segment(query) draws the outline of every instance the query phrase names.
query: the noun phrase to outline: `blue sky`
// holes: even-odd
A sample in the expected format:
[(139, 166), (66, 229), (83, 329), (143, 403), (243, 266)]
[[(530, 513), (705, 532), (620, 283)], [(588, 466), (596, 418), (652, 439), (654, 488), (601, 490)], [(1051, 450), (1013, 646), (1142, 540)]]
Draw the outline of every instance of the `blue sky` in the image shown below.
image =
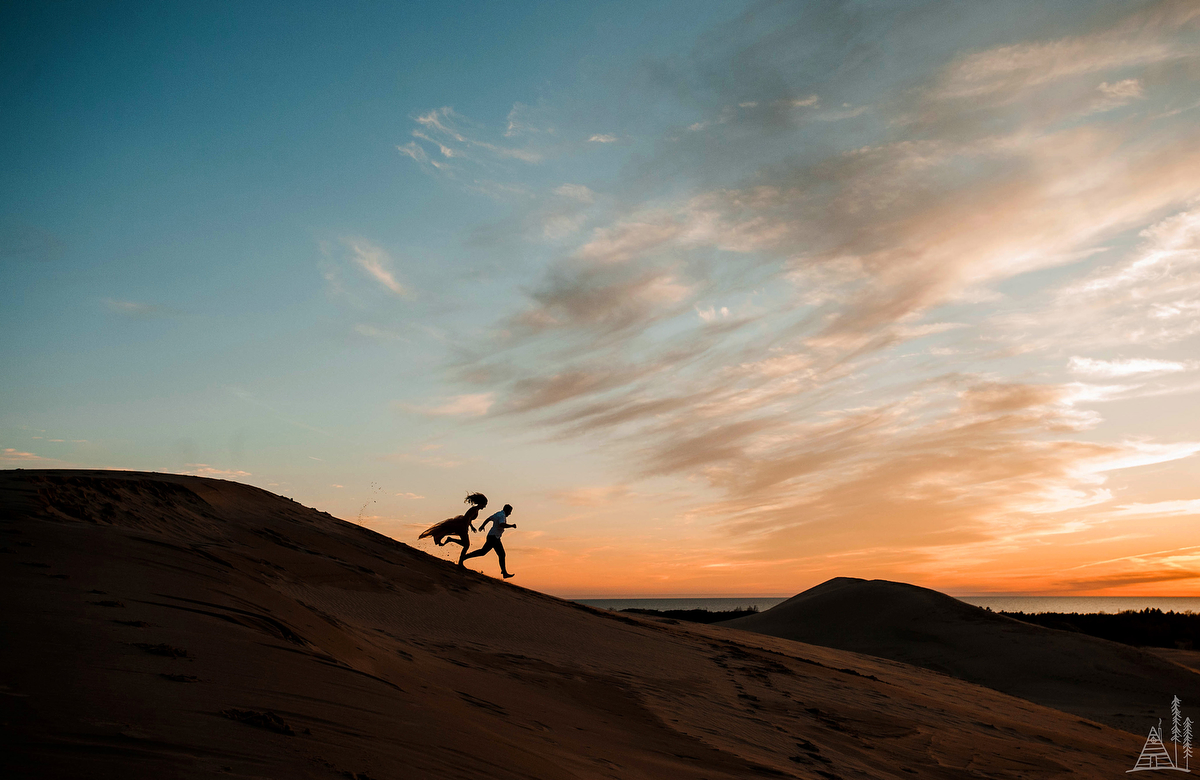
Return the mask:
[(1192, 592), (1200, 581), (1186, 529), (1198, 511), (1196, 399), (1200, 324), (1198, 13), (1192, 3), (691, 3), (93, 6), (6, 8), (0, 31), (0, 319), (4, 329), (0, 443), (5, 467), (137, 468), (232, 478), (260, 485), (409, 541), (421, 527), (452, 514), (467, 489), (515, 504), (527, 521), (512, 542), (528, 585), (570, 595), (793, 593), (830, 575), (885, 576), (965, 592)]

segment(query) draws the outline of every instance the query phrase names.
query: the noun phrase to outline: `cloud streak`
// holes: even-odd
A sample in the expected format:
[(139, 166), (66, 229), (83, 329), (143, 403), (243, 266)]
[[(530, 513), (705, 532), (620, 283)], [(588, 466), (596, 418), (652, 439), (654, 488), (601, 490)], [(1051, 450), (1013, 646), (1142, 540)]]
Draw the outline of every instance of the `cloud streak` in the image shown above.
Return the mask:
[(935, 92), (939, 99), (964, 99), (999, 98), (1009, 100), (1044, 85), (1069, 78), (1148, 65), (1175, 59), (1197, 57), (1196, 51), (1171, 34), (1193, 28), (1200, 16), (1194, 4), (1183, 1), (1152, 3), (1148, 11), (1134, 14), (1114, 26), (1086, 35), (1067, 37), (1045, 42), (1022, 43), (998, 47), (964, 56), (945, 71)]
[(397, 405), (401, 410), (434, 417), (480, 417), (488, 414), (494, 402), (494, 396), (490, 393), (460, 394), (443, 402), (429, 405), (417, 405), (402, 403)]
[(47, 458), (28, 452), (18, 450), (14, 448), (4, 448), (0, 453), (0, 461), (9, 464), (48, 464), (57, 462), (55, 459)]
[(409, 294), (405, 287), (396, 280), (394, 273), (391, 269), (392, 261), (388, 254), (380, 248), (362, 239), (345, 239), (345, 243), (351, 254), (352, 262), (377, 283), (394, 294), (400, 296), (405, 296)]
[[(520, 147), (488, 141), (479, 136), (474, 124), (447, 106), (430, 110), (414, 117), (416, 128), (411, 131), (411, 137), (416, 139), (397, 146), (397, 150), (420, 166), (449, 175), (457, 175), (465, 170), (458, 163), (487, 168), (491, 161), (513, 160), (532, 165), (543, 160), (543, 153), (528, 147)], [(514, 120), (514, 113), (510, 112), (504, 137), (514, 137), (529, 132), (532, 128)]]
[(1123, 377), (1144, 374), (1177, 373), (1196, 369), (1197, 365), (1194, 361), (1184, 362), (1142, 358), (1136, 359), (1101, 360), (1075, 356), (1069, 360), (1069, 369), (1074, 373), (1108, 378)]
[(150, 320), (170, 318), (179, 315), (176, 311), (168, 307), (142, 302), (106, 298), (101, 301), (109, 312), (131, 319), (140, 320)]
[(254, 476), (249, 472), (233, 469), (222, 469), (201, 463), (188, 463), (189, 470), (182, 472), (184, 474), (219, 479), (240, 480), (247, 477)]

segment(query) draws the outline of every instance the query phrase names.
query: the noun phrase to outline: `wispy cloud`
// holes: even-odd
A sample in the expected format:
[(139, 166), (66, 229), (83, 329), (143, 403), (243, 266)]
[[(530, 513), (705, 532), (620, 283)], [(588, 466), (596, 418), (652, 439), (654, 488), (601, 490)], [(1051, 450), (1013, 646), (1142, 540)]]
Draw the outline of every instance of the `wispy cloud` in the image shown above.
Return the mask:
[(168, 318), (176, 316), (178, 312), (170, 307), (142, 302), (106, 298), (101, 300), (107, 310), (112, 313), (133, 319), (147, 320)]
[(410, 341), (406, 336), (391, 330), (364, 323), (360, 323), (354, 326), (355, 332), (368, 338), (386, 342), (408, 342)]
[(569, 506), (580, 507), (593, 507), (604, 506), (627, 497), (632, 493), (627, 486), (610, 486), (584, 487), (551, 492), (551, 497), (560, 502)]
[(1169, 515), (1173, 516), (1192, 515), (1200, 515), (1200, 499), (1185, 499), (1147, 503), (1132, 503), (1119, 505), (1111, 513), (1115, 515), (1125, 515), (1139, 517)]
[(1190, 546), (1168, 549), (1157, 549), (1117, 558), (1093, 561), (1065, 570), (1057, 579), (1055, 583), (1060, 589), (1087, 592), (1102, 591), (1116, 588), (1127, 589), (1131, 587), (1169, 584), (1177, 587), (1187, 580), (1200, 579), (1200, 547)]
[(822, 112), (815, 117), (818, 121), (834, 122), (857, 117), (865, 113), (870, 110), (870, 106), (852, 106), (846, 102), (841, 108), (834, 110)]
[[(483, 131), (449, 106), (433, 109), (414, 118), (417, 128), (411, 131), (412, 141), (397, 146), (398, 150), (418, 164), (449, 174), (457, 172), (454, 161), (486, 167), (489, 160), (515, 160), (525, 163), (539, 163), (544, 155), (535, 149), (485, 141), (478, 133)], [(527, 133), (531, 128), (517, 119), (517, 108), (508, 115), (508, 125), (502, 136), (509, 138)]]
[(1190, 209), (1171, 216), (1141, 231), (1143, 243), (1128, 259), (1099, 269), (1083, 279), (1065, 286), (1057, 298), (1062, 304), (1060, 319), (1086, 338), (1114, 344), (1139, 344), (1162, 345), (1178, 342), (1200, 331), (1200, 215), (1200, 209)]
[(611, 134), (594, 134), (587, 140), (591, 143), (599, 143), (604, 144), (613, 143), (618, 140), (616, 136)]
[(420, 405), (404, 403), (398, 403), (397, 407), (405, 411), (413, 412), (429, 416), (440, 417), (446, 416), (455, 417), (478, 417), (486, 415), (494, 403), (494, 393), (474, 393), (457, 395), (443, 402), (427, 405)]
[(998, 47), (964, 56), (945, 72), (937, 91), (938, 97), (976, 99), (999, 95), (1009, 98), (1047, 83), (1077, 76), (1141, 66), (1173, 59), (1197, 57), (1197, 53), (1181, 40), (1171, 37), (1172, 32), (1195, 25), (1200, 14), (1192, 2), (1154, 2), (1146, 11), (1137, 11), (1119, 24), (1091, 34), (1061, 38), (1053, 41), (1024, 43)]
[(553, 135), (556, 131), (552, 125), (548, 125), (538, 117), (540, 112), (535, 108), (516, 101), (511, 108), (507, 117), (507, 125), (503, 136), (508, 138), (525, 134), (548, 134)]
[(1122, 377), (1143, 374), (1174, 373), (1194, 370), (1199, 364), (1192, 362), (1169, 361), (1143, 358), (1135, 359), (1102, 360), (1075, 356), (1070, 359), (1068, 367), (1074, 373), (1103, 377)]
[(57, 462), (55, 459), (47, 458), (28, 452), (20, 451), (14, 448), (4, 448), (0, 453), (0, 462), (12, 464), (21, 464), (36, 463), (47, 464)]
[(190, 475), (220, 479), (227, 479), (236, 480), (252, 476), (251, 472), (233, 469), (221, 469), (202, 463), (188, 463), (188, 470), (180, 473)]
[(703, 309), (696, 307), (697, 314), (702, 321), (710, 323), (721, 319), (725, 319), (729, 317), (729, 308), (723, 306), (719, 308), (712, 306)]
[(439, 469), (452, 469), (460, 467), (465, 464), (468, 460), (432, 455), (416, 455), (409, 453), (401, 453), (383, 456), (383, 460), (405, 463), (412, 463)]
[(402, 145), (396, 147), (401, 154), (411, 159), (415, 162), (421, 165), (429, 165), (437, 169), (442, 169), (445, 165), (442, 161), (435, 159), (431, 159), (422, 147), (414, 141), (410, 141)]
[(555, 194), (569, 199), (583, 203), (592, 203), (595, 199), (595, 193), (590, 189), (583, 185), (566, 183), (554, 189)]
[(343, 240), (350, 252), (353, 263), (369, 276), (385, 288), (396, 295), (403, 296), (408, 294), (406, 288), (397, 281), (391, 267), (394, 263), (388, 253), (379, 247), (361, 238), (348, 238)]
[(1144, 97), (1143, 82), (1139, 79), (1124, 79), (1113, 83), (1103, 82), (1097, 87), (1098, 96), (1089, 111), (1095, 112), (1108, 111), (1128, 104)]

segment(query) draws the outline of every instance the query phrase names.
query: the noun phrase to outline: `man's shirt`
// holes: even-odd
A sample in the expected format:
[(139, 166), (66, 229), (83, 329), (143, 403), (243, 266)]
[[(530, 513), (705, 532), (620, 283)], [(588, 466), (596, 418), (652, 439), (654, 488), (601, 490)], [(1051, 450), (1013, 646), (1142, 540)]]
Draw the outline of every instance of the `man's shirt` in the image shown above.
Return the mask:
[(488, 531), (488, 537), (502, 537), (507, 518), (507, 516), (502, 509), (488, 518), (491, 522), (491, 526)]

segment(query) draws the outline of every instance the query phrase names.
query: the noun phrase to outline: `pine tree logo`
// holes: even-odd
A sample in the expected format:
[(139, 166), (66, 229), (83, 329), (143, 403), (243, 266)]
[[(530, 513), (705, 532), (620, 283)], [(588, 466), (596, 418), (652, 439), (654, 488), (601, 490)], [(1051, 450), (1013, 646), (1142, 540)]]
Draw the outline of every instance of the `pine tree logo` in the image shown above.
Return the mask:
[(1190, 773), (1191, 744), (1193, 721), (1189, 718), (1182, 718), (1181, 701), (1176, 695), (1171, 702), (1171, 741), (1174, 751), (1168, 750), (1163, 741), (1163, 731), (1161, 718), (1158, 726), (1151, 728), (1145, 744), (1134, 767), (1126, 772), (1158, 770), (1172, 770)]

